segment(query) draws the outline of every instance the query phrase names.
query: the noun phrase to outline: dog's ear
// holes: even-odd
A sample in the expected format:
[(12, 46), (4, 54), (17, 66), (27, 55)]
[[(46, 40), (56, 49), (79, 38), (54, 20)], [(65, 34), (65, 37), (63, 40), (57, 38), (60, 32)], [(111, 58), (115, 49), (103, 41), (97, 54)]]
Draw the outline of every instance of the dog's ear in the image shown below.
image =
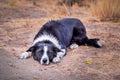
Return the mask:
[(61, 52), (61, 50), (59, 48), (55, 47), (53, 49), (54, 52)]
[(35, 46), (30, 47), (27, 51), (30, 52), (36, 51), (35, 50)]
[(38, 46), (33, 46), (28, 49), (32, 52), (32, 55), (35, 61), (36, 60), (38, 59), (35, 53), (35, 51), (37, 47)]
[(35, 60), (37, 60), (36, 53), (35, 55), (36, 46), (34, 46), (30, 47), (27, 51), (28, 52), (32, 52), (32, 55)]
[(32, 53), (33, 58), (34, 60), (38, 60), (38, 59), (35, 53)]

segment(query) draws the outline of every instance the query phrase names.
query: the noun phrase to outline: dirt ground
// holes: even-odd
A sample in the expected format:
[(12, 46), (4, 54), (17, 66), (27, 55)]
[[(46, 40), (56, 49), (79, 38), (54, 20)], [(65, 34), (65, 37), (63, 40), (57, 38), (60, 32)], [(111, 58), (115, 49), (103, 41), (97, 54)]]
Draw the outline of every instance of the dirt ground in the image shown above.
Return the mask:
[[(21, 5), (17, 6), (9, 6), (8, 4), (4, 3), (0, 3), (0, 80), (120, 80), (120, 24), (119, 22), (115, 23), (111, 22), (101, 22), (95, 18), (91, 16), (90, 9), (85, 7), (83, 7), (79, 8), (78, 6), (74, 6), (70, 8), (66, 9), (66, 7), (64, 6), (57, 6), (50, 2), (49, 3), (45, 2), (39, 2), (41, 3), (37, 3), (37, 7), (31, 4), (27, 5), (26, 3), (21, 3), (26, 5), (21, 7)], [(18, 55), (19, 55), (27, 49), (32, 43), (33, 39), (35, 35), (43, 24), (48, 21), (53, 19), (57, 19), (64, 18), (66, 17), (72, 17), (80, 19), (83, 22), (86, 27), (88, 36), (91, 38), (100, 38), (102, 43), (103, 43), (103, 47), (98, 49), (98, 48), (91, 47), (85, 46), (80, 46), (79, 48), (72, 50), (68, 49), (67, 54), (62, 60), (60, 63), (55, 64), (51, 63), (51, 64), (47, 66), (39, 64), (36, 60), (35, 62), (32, 57), (24, 60), (20, 60), (18, 59)]]

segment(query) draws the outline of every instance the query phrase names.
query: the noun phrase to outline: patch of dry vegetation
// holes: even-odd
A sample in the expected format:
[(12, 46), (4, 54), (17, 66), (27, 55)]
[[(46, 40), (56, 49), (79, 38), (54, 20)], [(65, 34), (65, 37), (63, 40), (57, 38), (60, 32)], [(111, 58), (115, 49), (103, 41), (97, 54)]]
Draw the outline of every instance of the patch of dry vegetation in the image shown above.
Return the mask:
[(64, 4), (68, 6), (74, 6), (72, 5), (76, 4), (80, 6), (88, 6), (89, 8), (89, 2), (90, 4), (91, 0), (58, 0), (57, 3), (61, 5)]
[(37, 0), (0, 0), (0, 4), (2, 8), (4, 3), (4, 7), (6, 5), (7, 8), (8, 6), (11, 7), (16, 7), (21, 8), (26, 6), (30, 7), (36, 4), (34, 2)]
[(92, 13), (93, 15), (98, 17), (101, 21), (112, 20), (119, 20), (120, 18), (120, 0), (94, 0), (92, 3), (91, 7), (92, 11)]

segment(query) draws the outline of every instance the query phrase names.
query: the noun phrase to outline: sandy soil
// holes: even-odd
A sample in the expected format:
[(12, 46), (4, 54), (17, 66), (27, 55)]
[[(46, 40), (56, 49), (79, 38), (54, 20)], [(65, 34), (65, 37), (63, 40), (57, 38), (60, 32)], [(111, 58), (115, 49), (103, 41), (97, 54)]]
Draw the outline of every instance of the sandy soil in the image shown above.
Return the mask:
[[(91, 16), (90, 11), (90, 9), (83, 7), (80, 8), (76, 6), (71, 7), (73, 8), (68, 8), (69, 12), (62, 6), (56, 6), (51, 3), (49, 5), (43, 6), (48, 3), (40, 2), (37, 7), (31, 4), (27, 5), (20, 7), (22, 6), (9, 6), (4, 3), (0, 3), (0, 56), (0, 80), (120, 80), (120, 27), (120, 23), (106, 22), (99, 22), (98, 20)], [(58, 19), (63, 18), (65, 17), (72, 17), (80, 19), (83, 22), (87, 29), (88, 36), (91, 38), (100, 38), (104, 46), (100, 49), (91, 47), (84, 46), (80, 46), (79, 48), (72, 50), (68, 50), (67, 56), (64, 57), (60, 63), (56, 64), (51, 63), (51, 64), (47, 66), (39, 64), (38, 62), (33, 60), (33, 58), (29, 58), (24, 60), (20, 60), (18, 59), (18, 55), (19, 55), (27, 49), (31, 44), (34, 37), (34, 36), (43, 24), (48, 21), (52, 19)]]

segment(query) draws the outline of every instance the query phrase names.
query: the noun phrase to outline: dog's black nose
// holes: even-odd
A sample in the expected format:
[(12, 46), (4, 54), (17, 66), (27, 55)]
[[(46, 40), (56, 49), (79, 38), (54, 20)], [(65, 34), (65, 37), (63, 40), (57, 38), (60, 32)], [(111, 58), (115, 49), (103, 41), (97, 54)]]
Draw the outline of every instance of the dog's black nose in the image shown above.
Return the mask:
[(47, 61), (46, 57), (44, 60), (43, 58), (43, 63), (46, 63)]

